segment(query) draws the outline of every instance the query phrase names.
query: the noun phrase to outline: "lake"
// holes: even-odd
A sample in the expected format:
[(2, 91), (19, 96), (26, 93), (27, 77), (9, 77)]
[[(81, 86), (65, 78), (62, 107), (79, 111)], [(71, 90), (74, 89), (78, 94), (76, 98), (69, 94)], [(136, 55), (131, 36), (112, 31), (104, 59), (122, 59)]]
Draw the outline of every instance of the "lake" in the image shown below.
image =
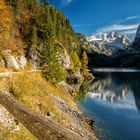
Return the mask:
[(78, 103), (80, 108), (89, 116), (95, 121), (95, 127), (100, 139), (103, 140), (140, 140), (140, 73), (138, 70), (118, 69), (117, 70), (113, 69), (105, 69), (103, 70), (99, 69), (95, 69), (93, 73), (96, 78), (96, 79), (92, 84), (88, 85), (86, 84), (81, 87), (80, 95)]

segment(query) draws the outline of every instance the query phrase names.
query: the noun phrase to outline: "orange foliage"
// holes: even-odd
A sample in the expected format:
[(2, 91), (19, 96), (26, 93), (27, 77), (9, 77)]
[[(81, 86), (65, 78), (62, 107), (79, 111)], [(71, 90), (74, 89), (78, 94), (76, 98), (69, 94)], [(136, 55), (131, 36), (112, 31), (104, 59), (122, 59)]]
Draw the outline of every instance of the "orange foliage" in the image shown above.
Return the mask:
[(10, 6), (8, 4), (7, 6), (6, 0), (0, 0), (0, 50), (5, 49), (9, 49), (15, 52), (20, 53), (18, 52), (23, 52), (23, 44), (20, 38), (19, 32), (17, 26), (16, 28), (15, 19), (14, 17)]

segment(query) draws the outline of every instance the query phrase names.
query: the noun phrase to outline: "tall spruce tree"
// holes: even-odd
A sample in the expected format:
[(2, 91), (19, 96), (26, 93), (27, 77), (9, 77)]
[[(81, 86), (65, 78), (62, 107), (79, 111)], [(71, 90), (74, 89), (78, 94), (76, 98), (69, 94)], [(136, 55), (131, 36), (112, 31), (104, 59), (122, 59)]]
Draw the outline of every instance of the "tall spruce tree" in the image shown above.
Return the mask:
[(71, 56), (73, 63), (75, 67), (79, 67), (80, 69), (81, 65), (81, 62), (76, 52), (77, 51), (73, 51), (72, 55)]
[(44, 4), (46, 8), (47, 6), (47, 9), (50, 5), (48, 0), (45, 0)]
[(87, 69), (88, 65), (88, 57), (86, 52), (84, 51), (82, 55), (82, 59), (81, 60), (82, 64), (82, 68)]
[(56, 83), (62, 81), (66, 79), (66, 74), (59, 61), (58, 60), (57, 55), (58, 51), (56, 42), (54, 29), (51, 25), (47, 25), (46, 29), (46, 33), (45, 48), (46, 46), (44, 53), (44, 59), (45, 63), (42, 69), (43, 76), (48, 80), (53, 82)]
[(37, 30), (36, 26), (33, 26), (32, 29), (32, 34), (31, 39), (32, 47), (36, 47), (37, 45), (37, 38), (38, 40), (37, 34)]

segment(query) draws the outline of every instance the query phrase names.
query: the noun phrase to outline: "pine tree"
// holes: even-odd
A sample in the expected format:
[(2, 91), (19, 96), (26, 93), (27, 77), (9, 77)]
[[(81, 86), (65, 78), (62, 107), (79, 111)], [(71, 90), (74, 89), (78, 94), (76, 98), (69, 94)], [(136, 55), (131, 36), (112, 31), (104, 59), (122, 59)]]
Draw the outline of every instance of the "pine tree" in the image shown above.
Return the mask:
[(74, 51), (72, 54), (71, 59), (72, 57), (73, 62), (75, 67), (81, 67), (81, 63), (79, 58), (76, 52)]
[(50, 5), (48, 0), (45, 0), (44, 4), (46, 8), (47, 6), (47, 9)]
[(88, 69), (88, 57), (86, 52), (84, 51), (82, 54), (82, 59), (81, 60), (82, 66), (81, 71), (85, 79), (88, 80), (88, 79), (91, 80), (94, 78)]
[(32, 35), (31, 39), (32, 47), (35, 47), (37, 44), (37, 30), (36, 26), (33, 26), (32, 31)]
[(47, 25), (46, 30), (46, 36), (45, 45), (46, 47), (44, 53), (44, 59), (45, 63), (42, 69), (43, 76), (48, 80), (53, 82), (56, 83), (62, 81), (66, 79), (66, 74), (64, 70), (61, 66), (60, 62), (58, 61), (57, 56), (58, 51), (55, 38), (55, 34), (54, 29), (51, 25)]
[(82, 55), (82, 59), (81, 60), (82, 64), (82, 68), (87, 69), (88, 63), (88, 57), (86, 52), (84, 51)]

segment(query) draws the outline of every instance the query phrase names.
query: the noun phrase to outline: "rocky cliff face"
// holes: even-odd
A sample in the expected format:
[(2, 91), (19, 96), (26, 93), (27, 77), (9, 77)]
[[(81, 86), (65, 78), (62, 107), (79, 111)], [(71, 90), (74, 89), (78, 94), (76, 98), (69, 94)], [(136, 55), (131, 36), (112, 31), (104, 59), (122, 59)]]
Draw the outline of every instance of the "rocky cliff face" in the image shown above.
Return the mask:
[(1, 50), (0, 65), (2, 67), (3, 67), (15, 69), (24, 69), (26, 67), (27, 61), (27, 60), (24, 55), (18, 55), (11, 52), (13, 51), (9, 50), (3, 50), (2, 52)]
[(134, 40), (133, 47), (136, 49), (134, 50), (140, 51), (140, 24), (137, 30), (136, 35)]

